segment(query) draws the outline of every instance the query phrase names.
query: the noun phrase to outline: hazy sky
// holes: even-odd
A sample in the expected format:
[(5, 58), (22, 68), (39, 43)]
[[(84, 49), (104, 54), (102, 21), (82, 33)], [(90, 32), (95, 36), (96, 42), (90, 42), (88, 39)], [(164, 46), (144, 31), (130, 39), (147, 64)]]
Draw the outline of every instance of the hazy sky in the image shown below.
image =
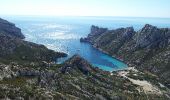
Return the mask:
[(143, 17), (169, 17), (170, 19), (170, 0), (0, 0), (0, 15), (39, 15), (58, 16), (121, 16), (128, 17), (126, 16)]

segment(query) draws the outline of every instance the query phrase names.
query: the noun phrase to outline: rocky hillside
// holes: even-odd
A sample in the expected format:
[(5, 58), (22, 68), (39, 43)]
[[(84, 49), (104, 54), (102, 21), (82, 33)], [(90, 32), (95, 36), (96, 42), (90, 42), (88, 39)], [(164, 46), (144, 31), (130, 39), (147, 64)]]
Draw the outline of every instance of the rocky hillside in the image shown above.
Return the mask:
[[(93, 31), (89, 34), (87, 38), (82, 38), (81, 41), (84, 42), (88, 42), (92, 44), (92, 45), (100, 50), (113, 56), (125, 62), (130, 66), (134, 66), (138, 69), (144, 72), (150, 72), (159, 76), (161, 82), (163, 82), (166, 86), (170, 87), (170, 29), (168, 28), (158, 28), (155, 26), (151, 26), (153, 25), (146, 24), (142, 29), (138, 31), (134, 31), (133, 27), (121, 28), (113, 30), (108, 30), (102, 33), (94, 33)], [(90, 28), (92, 28), (91, 30), (93, 30), (94, 26)], [(92, 34), (96, 34), (97, 35), (92, 35)], [(101, 28), (97, 29), (100, 30), (100, 29)]]
[(22, 39), (24, 39), (25, 38), (23, 34), (21, 33), (21, 29), (20, 29), (15, 26), (16, 25), (5, 20), (0, 18), (0, 32), (1, 34), (4, 33), (7, 35), (8, 35)]
[(66, 56), (66, 54), (62, 53), (55, 52), (46, 48), (45, 46), (36, 44), (34, 43), (29, 42), (22, 40), (24, 39), (24, 35), (21, 33), (21, 29), (17, 28), (14, 24), (2, 19), (0, 19), (0, 61), (3, 62), (10, 62), (7, 60), (16, 61), (21, 61), (19, 62), (26, 61), (31, 61), (35, 62), (44, 61), (49, 61), (47, 62), (53, 61), (57, 58), (61, 57)]
[(157, 100), (162, 99), (168, 99), (166, 95), (161, 93), (160, 94), (154, 93), (149, 93), (147, 94), (143, 91), (138, 91), (139, 87), (139, 86), (132, 83), (132, 82), (125, 78), (115, 73), (111, 75), (110, 72), (106, 72), (93, 67), (88, 62), (77, 55), (75, 55), (63, 64), (61, 65), (54, 65), (50, 67), (40, 66), (42, 67), (33, 67), (27, 66), (29, 67), (19, 65), (11, 64), (7, 65), (1, 64), (0, 67), (1, 67), (0, 71), (1, 75), (0, 82), (0, 98), (13, 99), (17, 100), (20, 99), (24, 99), (35, 100), (39, 99), (48, 100), (83, 100), (128, 100), (134, 100), (138, 99), (142, 100), (151, 99)]

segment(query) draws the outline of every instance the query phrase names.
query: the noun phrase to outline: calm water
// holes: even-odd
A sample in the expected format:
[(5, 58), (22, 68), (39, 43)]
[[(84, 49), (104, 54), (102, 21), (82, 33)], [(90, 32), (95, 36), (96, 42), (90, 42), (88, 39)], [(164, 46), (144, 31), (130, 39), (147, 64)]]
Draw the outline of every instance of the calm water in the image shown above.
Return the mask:
[(121, 27), (127, 27), (132, 26), (136, 29), (134, 30), (138, 30), (141, 28), (147, 23), (155, 25), (159, 27), (170, 27), (170, 19), (154, 18), (129, 18), (107, 17), (33, 17), (15, 16), (11, 17), (6, 16), (2, 17), (14, 23), (19, 27), (23, 30), (22, 31), (26, 37), (26, 40), (34, 42), (39, 44), (43, 44), (47, 46), (47, 47), (56, 51), (63, 52), (67, 53), (69, 57), (60, 59), (57, 61), (60, 63), (72, 56), (72, 55), (77, 54), (81, 55), (82, 57), (86, 59), (95, 66), (97, 66), (102, 69), (109, 71), (118, 70), (127, 68), (127, 65), (97, 50), (90, 45), (86, 43), (80, 43), (79, 40), (82, 37), (86, 37), (87, 35), (90, 31), (90, 26), (93, 25), (97, 25), (102, 27), (106, 27), (110, 29), (113, 29)]

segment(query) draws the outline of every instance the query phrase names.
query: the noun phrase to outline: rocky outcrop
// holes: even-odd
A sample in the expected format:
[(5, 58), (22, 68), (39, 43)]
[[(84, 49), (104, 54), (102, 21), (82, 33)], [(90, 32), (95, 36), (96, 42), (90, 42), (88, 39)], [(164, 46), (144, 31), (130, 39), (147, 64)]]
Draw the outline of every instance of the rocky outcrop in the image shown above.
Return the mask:
[(132, 27), (127, 27), (126, 29), (125, 27), (123, 34), (123, 38), (127, 40), (131, 39), (135, 33), (134, 28)]
[(0, 80), (3, 80), (5, 78), (13, 78), (11, 77), (15, 75), (13, 71), (11, 69), (9, 65), (1, 64), (0, 65)]
[(99, 35), (107, 31), (109, 29), (105, 28), (100, 28), (97, 26), (92, 25), (91, 28), (91, 34), (90, 32), (89, 37)]
[(91, 27), (91, 31), (87, 38), (82, 38), (81, 37), (80, 42), (91, 42), (92, 38), (97, 36), (103, 33), (108, 31), (108, 29), (106, 28), (100, 28), (97, 26), (92, 25)]
[(170, 33), (170, 29), (166, 28), (162, 29), (156, 27), (148, 24), (147, 24), (138, 32), (137, 36), (138, 35), (136, 38), (136, 46), (140, 48), (146, 48), (144, 47), (151, 48), (158, 48), (156, 47), (161, 48), (166, 47), (168, 44), (168, 40), (170, 36), (169, 37)]
[(157, 75), (162, 79), (163, 83), (170, 87), (169, 83), (170, 83), (170, 73), (170, 62), (170, 41), (170, 29), (168, 28), (157, 28), (156, 26), (152, 26), (152, 25), (147, 24), (140, 30), (135, 32), (133, 28), (132, 27), (126, 28), (121, 28), (113, 30), (110, 30), (97, 36), (94, 36), (90, 38), (87, 37), (87, 39), (93, 46), (98, 48), (103, 51), (125, 62), (130, 66), (134, 66), (140, 70), (144, 71), (148, 71)]
[(5, 33), (3, 34), (8, 34), (9, 35), (17, 38), (24, 39), (25, 38), (23, 34), (21, 33), (21, 29), (19, 29), (19, 28), (15, 26), (16, 25), (5, 20), (0, 18), (0, 34)]
[(92, 71), (92, 67), (86, 60), (82, 58), (78, 55), (75, 55), (67, 61), (65, 63), (61, 70), (62, 73), (68, 73), (72, 71), (73, 70), (78, 70), (82, 72), (82, 73), (87, 75), (91, 72), (89, 71)]

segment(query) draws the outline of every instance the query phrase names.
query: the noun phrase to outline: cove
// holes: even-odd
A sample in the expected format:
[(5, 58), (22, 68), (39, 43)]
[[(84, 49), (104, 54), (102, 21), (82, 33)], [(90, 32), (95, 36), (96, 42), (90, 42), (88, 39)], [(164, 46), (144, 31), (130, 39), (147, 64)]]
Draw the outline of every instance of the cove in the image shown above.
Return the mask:
[[(75, 54), (78, 54), (92, 64), (93, 66), (98, 67), (101, 69), (108, 71), (112, 71), (121, 70), (127, 68), (127, 65), (120, 61), (98, 50), (88, 43), (83, 43), (79, 42), (79, 38), (78, 40), (68, 40), (64, 42), (66, 43), (61, 43), (67, 45), (68, 53), (68, 57), (64, 58), (58, 59), (58, 63), (62, 63), (69, 58)], [(72, 46), (74, 45), (75, 47)]]
[(106, 27), (110, 29), (114, 29), (116, 28), (133, 26), (137, 30), (144, 26), (146, 19), (147, 23), (162, 27), (170, 26), (170, 24), (166, 19), (162, 23), (162, 19), (156, 19), (136, 18), (125, 18), (105, 17), (53, 17), (36, 17), (38, 18), (32, 17), (10, 17), (12, 16), (4, 18), (14, 23), (19, 27), (22, 29), (22, 33), (26, 36), (26, 40), (29, 41), (34, 42), (38, 44), (42, 44), (46, 46), (50, 49), (60, 52), (64, 52), (68, 54), (68, 57), (64, 58), (58, 59), (58, 63), (62, 63), (63, 62), (74, 55), (74, 54), (78, 54), (85, 59), (90, 62), (93, 66), (97, 66), (101, 69), (108, 71), (113, 71), (125, 69), (127, 68), (127, 65), (124, 63), (106, 54), (101, 52), (87, 43), (80, 43), (80, 39), (81, 37), (85, 37), (90, 33), (90, 29), (91, 25), (96, 25), (102, 27)]

